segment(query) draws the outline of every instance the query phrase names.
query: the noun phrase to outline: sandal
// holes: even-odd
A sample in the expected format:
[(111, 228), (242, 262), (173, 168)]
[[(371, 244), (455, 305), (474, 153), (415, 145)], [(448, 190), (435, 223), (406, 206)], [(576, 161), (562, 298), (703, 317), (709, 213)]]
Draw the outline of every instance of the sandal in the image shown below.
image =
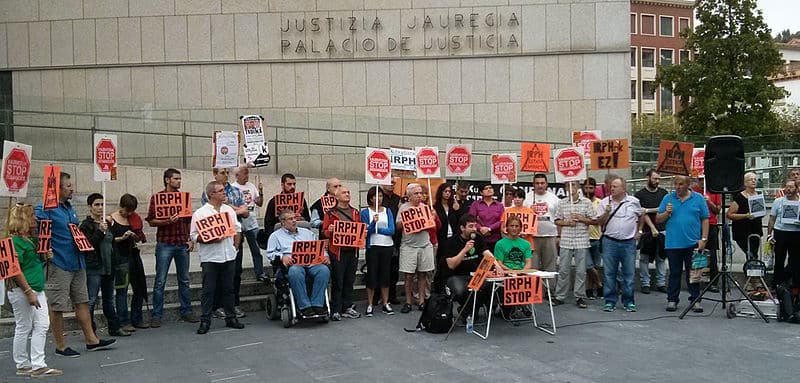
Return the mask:
[(16, 371), (16, 375), (19, 376), (30, 376), (32, 372), (32, 368), (30, 367), (23, 367), (21, 368), (17, 368)]
[(31, 371), (31, 377), (38, 377), (55, 376), (59, 376), (63, 374), (63, 371), (60, 370), (47, 367), (44, 367), (39, 369)]

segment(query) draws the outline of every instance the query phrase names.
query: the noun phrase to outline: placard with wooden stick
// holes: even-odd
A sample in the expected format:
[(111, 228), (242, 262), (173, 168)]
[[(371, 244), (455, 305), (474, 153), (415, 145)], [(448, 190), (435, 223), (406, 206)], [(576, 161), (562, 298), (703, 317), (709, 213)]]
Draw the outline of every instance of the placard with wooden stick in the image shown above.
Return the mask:
[(426, 205), (422, 205), (415, 207), (411, 207), (400, 212), (400, 213), (404, 234), (412, 234), (435, 227), (436, 225), (435, 221), (432, 215), (430, 207)]
[(160, 192), (153, 195), (155, 207), (155, 219), (169, 219), (175, 216), (180, 217), (192, 217), (192, 211), (191, 198), (189, 192)]
[(37, 249), (37, 253), (44, 254), (49, 253), (52, 249), (51, 239), (52, 237), (52, 220), (47, 219), (43, 219), (39, 221), (39, 229)]

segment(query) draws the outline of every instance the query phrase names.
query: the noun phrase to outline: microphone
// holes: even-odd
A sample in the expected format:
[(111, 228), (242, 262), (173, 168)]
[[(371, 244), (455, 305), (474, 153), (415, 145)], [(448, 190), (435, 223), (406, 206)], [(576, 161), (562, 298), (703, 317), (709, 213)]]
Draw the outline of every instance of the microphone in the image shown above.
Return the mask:
[(476, 232), (475, 234), (474, 232), (470, 234), (470, 240), (475, 240), (476, 236)]

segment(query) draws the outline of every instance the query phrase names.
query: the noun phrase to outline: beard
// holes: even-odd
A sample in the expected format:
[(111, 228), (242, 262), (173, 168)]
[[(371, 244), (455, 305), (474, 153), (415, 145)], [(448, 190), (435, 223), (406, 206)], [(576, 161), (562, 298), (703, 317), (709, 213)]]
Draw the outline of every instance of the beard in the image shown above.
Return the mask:
[(659, 184), (660, 183), (656, 182), (648, 181), (648, 188), (653, 189), (654, 189), (658, 188)]

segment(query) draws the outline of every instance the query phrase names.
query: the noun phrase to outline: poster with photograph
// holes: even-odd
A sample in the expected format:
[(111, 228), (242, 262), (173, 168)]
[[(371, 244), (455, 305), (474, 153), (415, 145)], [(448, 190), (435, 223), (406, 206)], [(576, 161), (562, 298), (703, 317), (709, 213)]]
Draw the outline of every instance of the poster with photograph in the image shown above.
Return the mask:
[(748, 197), (749, 210), (753, 217), (756, 218), (764, 217), (766, 214), (766, 206), (764, 196), (763, 194), (759, 194), (752, 196)]
[(244, 155), (244, 163), (250, 167), (256, 167), (267, 166), (270, 160), (269, 149), (265, 137), (263, 126), (263, 117), (256, 115), (246, 115), (240, 117), (244, 139), (244, 143), (242, 147)]
[(781, 214), (781, 222), (784, 224), (798, 224), (800, 221), (800, 201), (792, 201), (786, 200), (783, 204)]
[(216, 168), (232, 168), (238, 166), (239, 148), (239, 137), (237, 131), (214, 131), (214, 139), (212, 143), (212, 154), (213, 152), (212, 166)]

